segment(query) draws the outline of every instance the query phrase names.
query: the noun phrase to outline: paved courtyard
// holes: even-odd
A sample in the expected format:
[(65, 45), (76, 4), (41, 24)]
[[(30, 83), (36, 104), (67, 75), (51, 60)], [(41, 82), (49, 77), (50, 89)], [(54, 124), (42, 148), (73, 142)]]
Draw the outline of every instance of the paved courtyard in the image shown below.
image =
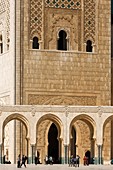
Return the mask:
[[(92, 165), (86, 166), (80, 165), (80, 167), (70, 167), (67, 165), (33, 165), (35, 164), (31, 165), (31, 164), (26, 166), (28, 167), (26, 169), (24, 166), (20, 169), (35, 170), (74, 170), (72, 169), (80, 170), (84, 170), (82, 169), (87, 170), (113, 170), (113, 165)], [(6, 165), (0, 164), (0, 170), (16, 170), (20, 168), (17, 168), (15, 164)]]

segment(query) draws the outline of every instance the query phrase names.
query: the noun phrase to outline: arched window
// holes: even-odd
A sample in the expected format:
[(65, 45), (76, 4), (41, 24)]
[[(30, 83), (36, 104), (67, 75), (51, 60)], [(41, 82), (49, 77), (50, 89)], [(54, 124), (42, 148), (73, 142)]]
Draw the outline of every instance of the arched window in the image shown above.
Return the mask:
[(38, 38), (36, 37), (34, 37), (33, 40), (32, 48), (35, 49), (39, 49), (39, 45)]
[(86, 44), (86, 52), (92, 52), (92, 43), (89, 39)]
[(0, 54), (4, 53), (3, 52), (3, 44), (2, 35), (0, 35)]
[(10, 39), (8, 37), (7, 44), (7, 50), (9, 50)]
[(67, 38), (67, 33), (63, 30), (62, 29), (59, 33), (58, 46), (58, 50), (67, 50), (67, 41), (66, 36)]

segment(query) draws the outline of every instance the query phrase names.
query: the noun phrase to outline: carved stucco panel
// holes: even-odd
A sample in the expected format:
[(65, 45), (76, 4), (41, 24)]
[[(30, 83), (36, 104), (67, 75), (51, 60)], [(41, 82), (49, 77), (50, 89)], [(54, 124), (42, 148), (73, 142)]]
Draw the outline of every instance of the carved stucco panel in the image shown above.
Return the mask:
[(45, 96), (47, 95), (41, 95), (43, 96), (39, 95), (29, 94), (28, 97), (28, 104), (31, 105), (38, 105), (36, 104), (43, 105), (41, 104), (48, 105), (84, 105), (95, 106), (96, 104), (96, 97), (94, 96), (72, 96), (74, 97), (68, 96), (54, 96), (50, 95), (49, 97), (49, 95)]

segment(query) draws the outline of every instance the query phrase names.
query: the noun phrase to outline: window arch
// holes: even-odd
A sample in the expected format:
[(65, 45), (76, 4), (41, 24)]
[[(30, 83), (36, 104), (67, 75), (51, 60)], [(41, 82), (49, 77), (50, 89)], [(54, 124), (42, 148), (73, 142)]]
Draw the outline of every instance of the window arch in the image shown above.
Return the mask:
[(7, 42), (7, 50), (9, 50), (10, 39), (8, 37)]
[(88, 40), (86, 43), (86, 52), (92, 52), (92, 47), (93, 49), (92, 45), (92, 41)]
[(59, 33), (58, 44), (58, 50), (67, 50), (67, 33), (63, 30), (62, 29)]
[(3, 44), (2, 35), (0, 35), (0, 54), (4, 53), (3, 52)]
[(37, 37), (34, 37), (33, 39), (32, 48), (35, 49), (39, 49), (39, 41)]

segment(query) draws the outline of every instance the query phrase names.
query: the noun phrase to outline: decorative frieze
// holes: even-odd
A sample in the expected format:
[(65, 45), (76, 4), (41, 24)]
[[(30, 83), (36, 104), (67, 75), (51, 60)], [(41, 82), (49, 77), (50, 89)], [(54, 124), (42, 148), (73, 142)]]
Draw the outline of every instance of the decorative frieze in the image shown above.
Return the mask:
[(94, 96), (59, 96), (45, 95), (41, 95), (29, 94), (28, 97), (28, 104), (31, 105), (82, 105), (95, 106), (96, 104), (96, 97)]
[(80, 9), (81, 7), (81, 0), (45, 0), (45, 7), (57, 8), (61, 8), (76, 9)]

